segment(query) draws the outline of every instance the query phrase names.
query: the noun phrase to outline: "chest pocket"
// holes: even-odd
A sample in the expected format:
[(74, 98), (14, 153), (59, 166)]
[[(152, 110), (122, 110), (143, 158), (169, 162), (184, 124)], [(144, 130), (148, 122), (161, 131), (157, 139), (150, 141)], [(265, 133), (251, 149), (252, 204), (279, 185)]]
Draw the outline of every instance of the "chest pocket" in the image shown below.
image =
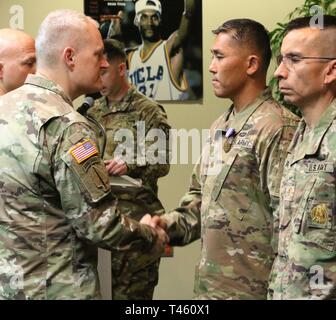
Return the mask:
[(120, 129), (126, 128), (130, 128), (131, 129), (134, 125), (135, 127), (136, 122), (140, 121), (139, 117), (136, 113), (128, 112), (118, 112), (116, 113), (110, 113), (104, 116), (103, 116), (102, 120), (103, 124), (107, 131), (108, 130), (112, 130), (114, 131)]
[(294, 229), (296, 233), (301, 233), (308, 241), (318, 245), (328, 250), (332, 251), (336, 250), (336, 245), (335, 208), (335, 173), (320, 172), (313, 175), (315, 175), (308, 184), (307, 192), (303, 197), (296, 216), (294, 220)]
[(280, 190), (281, 190), (280, 203), (279, 205), (282, 207), (280, 211), (281, 213), (285, 213), (287, 214), (281, 214), (279, 218), (279, 222), (280, 226), (281, 229), (285, 229), (288, 225), (291, 219), (292, 215), (287, 213), (293, 210), (294, 203), (293, 201), (294, 199), (295, 183), (293, 179), (289, 179), (284, 183), (283, 181)]
[(108, 133), (113, 134), (116, 132), (121, 129), (126, 129), (131, 130), (135, 135), (137, 131), (136, 123), (139, 121), (139, 117), (135, 114), (131, 113), (111, 113), (107, 115), (105, 115), (102, 119), (102, 123)]
[(280, 194), (280, 201), (279, 205), (280, 209), (279, 224), (280, 229), (285, 230), (288, 226), (290, 221), (292, 220), (293, 214), (298, 206), (294, 206), (297, 202), (293, 200), (296, 193), (297, 184), (296, 181), (296, 167), (291, 168), (291, 164), (293, 160), (293, 156), (290, 154), (288, 154), (284, 167), (282, 181), (281, 179)]
[(254, 178), (254, 169), (257, 165), (253, 160), (253, 155), (247, 150), (237, 150), (227, 159), (221, 171), (215, 181), (211, 194), (212, 201), (215, 201), (229, 213), (233, 215), (240, 220), (243, 220), (250, 208), (252, 203), (252, 198), (251, 191)]
[[(137, 128), (136, 124), (139, 119), (135, 114), (129, 113), (128, 115), (125, 113), (111, 113), (105, 116), (104, 116), (102, 121), (106, 131), (107, 141), (105, 155), (110, 158), (117, 156), (122, 156), (127, 158), (124, 159), (131, 163), (134, 161), (134, 153), (136, 152), (137, 134)], [(122, 148), (117, 150), (118, 144), (122, 144)], [(125, 149), (124, 153), (121, 152)]]

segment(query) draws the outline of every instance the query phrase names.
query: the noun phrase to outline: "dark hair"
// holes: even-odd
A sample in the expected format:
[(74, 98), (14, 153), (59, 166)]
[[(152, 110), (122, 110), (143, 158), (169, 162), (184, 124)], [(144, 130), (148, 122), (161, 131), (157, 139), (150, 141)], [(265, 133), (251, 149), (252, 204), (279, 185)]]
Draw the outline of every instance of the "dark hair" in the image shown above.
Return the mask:
[(105, 40), (104, 41), (104, 45), (105, 53), (107, 57), (108, 62), (110, 62), (116, 58), (120, 58), (121, 59), (125, 62), (126, 60), (126, 56), (125, 49), (123, 43), (117, 40), (113, 39), (107, 39)]
[(212, 32), (217, 35), (223, 33), (233, 32), (232, 36), (235, 40), (244, 45), (249, 46), (258, 50), (261, 55), (263, 71), (266, 72), (269, 66), (272, 54), (270, 46), (270, 41), (268, 32), (263, 25), (256, 21), (249, 19), (233, 19), (225, 22), (219, 27)]
[[(310, 16), (306, 17), (303, 17), (297, 18), (289, 22), (285, 29), (285, 35), (289, 33), (290, 31), (298, 29), (313, 27), (311, 25), (312, 19), (314, 19), (314, 17)], [(325, 29), (336, 28), (336, 16), (326, 15), (319, 16), (323, 18), (323, 24), (322, 28)]]

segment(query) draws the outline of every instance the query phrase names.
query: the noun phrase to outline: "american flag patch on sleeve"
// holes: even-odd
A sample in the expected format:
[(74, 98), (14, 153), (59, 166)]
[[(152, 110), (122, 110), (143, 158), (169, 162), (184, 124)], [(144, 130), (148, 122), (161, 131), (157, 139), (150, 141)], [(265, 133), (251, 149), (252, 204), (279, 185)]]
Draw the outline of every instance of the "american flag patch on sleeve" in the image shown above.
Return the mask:
[(94, 143), (89, 138), (81, 143), (78, 144), (70, 150), (71, 156), (75, 159), (78, 164), (80, 164), (89, 158), (99, 153)]

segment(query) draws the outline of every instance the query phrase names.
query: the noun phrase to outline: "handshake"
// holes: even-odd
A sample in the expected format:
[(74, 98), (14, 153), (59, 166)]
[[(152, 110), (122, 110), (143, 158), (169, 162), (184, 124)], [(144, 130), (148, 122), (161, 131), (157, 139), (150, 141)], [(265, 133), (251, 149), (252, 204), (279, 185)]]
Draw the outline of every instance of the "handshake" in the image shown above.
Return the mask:
[(141, 224), (145, 224), (155, 229), (156, 232), (158, 237), (155, 245), (153, 249), (154, 252), (163, 253), (165, 247), (169, 242), (169, 238), (166, 232), (167, 228), (167, 224), (165, 220), (158, 216), (152, 216), (149, 214), (145, 214), (140, 221)]

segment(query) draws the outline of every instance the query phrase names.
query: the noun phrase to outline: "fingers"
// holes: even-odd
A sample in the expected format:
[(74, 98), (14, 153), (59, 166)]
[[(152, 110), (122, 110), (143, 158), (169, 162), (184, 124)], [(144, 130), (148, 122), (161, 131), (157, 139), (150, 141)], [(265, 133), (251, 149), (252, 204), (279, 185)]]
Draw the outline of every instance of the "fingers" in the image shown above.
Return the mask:
[(145, 214), (141, 219), (139, 222), (142, 224), (145, 224), (151, 226), (151, 215), (149, 214)]
[(120, 159), (116, 158), (111, 160), (106, 160), (104, 161), (106, 168), (107, 172), (108, 170), (109, 175), (114, 175), (118, 176), (123, 175), (127, 173), (127, 166), (126, 162)]
[(167, 234), (162, 228), (158, 227), (155, 228), (155, 229), (157, 236), (157, 238), (154, 246), (152, 250), (152, 252), (154, 255), (161, 256), (165, 249), (166, 244), (169, 243), (169, 238)]
[(167, 225), (165, 221), (158, 216), (151, 217), (151, 215), (149, 214), (145, 214), (140, 221), (141, 224), (145, 224), (150, 226), (155, 229), (155, 230), (157, 234), (157, 239), (155, 244), (152, 250), (153, 254), (158, 255), (158, 256), (162, 254), (164, 252), (166, 244), (168, 244), (170, 240), (169, 237), (166, 232)]
[(165, 220), (158, 216), (153, 216), (151, 220), (150, 225), (154, 228), (156, 228), (158, 226), (163, 229), (166, 230), (167, 230), (167, 222), (166, 224)]
[(168, 243), (169, 243), (169, 238), (167, 234), (164, 229), (160, 228), (161, 227), (156, 227), (155, 229), (158, 235), (158, 240), (163, 247)]
[(140, 223), (143, 223), (148, 225), (155, 229), (156, 228), (158, 227), (164, 230), (167, 230), (167, 225), (166, 221), (159, 216), (152, 216), (149, 214), (145, 214), (140, 221)]
[(169, 238), (165, 230), (167, 227), (167, 225), (165, 221), (158, 216), (154, 216), (153, 218), (150, 214), (145, 214), (141, 219), (139, 222), (142, 224), (145, 224), (150, 226), (155, 229), (158, 234), (159, 237), (161, 242), (167, 243), (169, 242)]
[(115, 161), (113, 160), (106, 160), (104, 161), (106, 169), (110, 176), (111, 175), (112, 175), (111, 171), (115, 165)]
[(121, 163), (120, 163), (114, 167), (112, 174), (118, 176), (125, 175), (127, 172), (127, 166), (125, 162)]

